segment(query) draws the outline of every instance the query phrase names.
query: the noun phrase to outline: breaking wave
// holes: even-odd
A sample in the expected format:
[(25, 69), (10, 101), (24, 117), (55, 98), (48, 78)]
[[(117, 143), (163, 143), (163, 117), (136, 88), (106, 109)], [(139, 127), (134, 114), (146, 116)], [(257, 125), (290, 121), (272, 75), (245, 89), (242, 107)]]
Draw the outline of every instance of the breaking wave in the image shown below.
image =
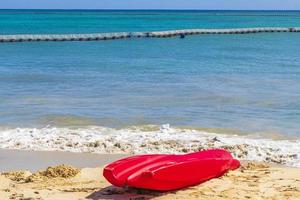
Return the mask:
[(248, 136), (222, 134), (218, 133), (211, 133), (199, 130), (188, 129), (171, 127), (166, 124), (157, 128), (133, 127), (118, 129), (97, 126), (93, 126), (81, 128), (63, 128), (47, 127), (38, 129), (36, 128), (9, 128), (0, 130), (0, 148), (7, 149), (15, 149), (53, 151), (87, 152), (96, 153), (121, 153), (132, 154), (155, 153), (184, 153), (197, 151), (210, 148), (223, 148), (229, 150), (237, 158), (243, 160), (248, 160), (261, 161), (297, 167), (300, 167), (300, 139), (288, 140), (276, 140), (261, 138), (252, 138)]

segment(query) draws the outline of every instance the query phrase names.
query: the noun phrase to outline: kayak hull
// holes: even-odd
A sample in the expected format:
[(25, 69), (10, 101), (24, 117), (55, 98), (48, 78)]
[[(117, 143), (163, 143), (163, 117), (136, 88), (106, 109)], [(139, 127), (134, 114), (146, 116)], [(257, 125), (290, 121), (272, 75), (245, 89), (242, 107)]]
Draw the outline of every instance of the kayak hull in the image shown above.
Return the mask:
[(123, 187), (127, 186), (131, 187), (162, 191), (167, 191), (179, 189), (202, 183), (213, 178), (219, 177), (230, 170), (234, 170), (240, 166), (240, 163), (232, 157), (230, 153), (221, 149), (215, 149), (182, 155), (176, 155), (158, 154), (135, 156), (119, 160), (110, 164), (104, 168), (103, 173), (104, 177), (112, 184), (119, 187)]

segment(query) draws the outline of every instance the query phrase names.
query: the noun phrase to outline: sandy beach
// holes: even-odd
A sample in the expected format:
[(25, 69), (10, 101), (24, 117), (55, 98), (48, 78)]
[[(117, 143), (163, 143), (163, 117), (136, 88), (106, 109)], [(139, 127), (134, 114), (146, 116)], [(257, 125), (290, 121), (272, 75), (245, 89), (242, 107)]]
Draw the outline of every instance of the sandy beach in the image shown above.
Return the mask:
[[(300, 9), (300, 0), (255, 0), (247, 2), (240, 0), (181, 1), (177, 0), (153, 1), (118, 0), (112, 1), (56, 0), (30, 1), (1, 0), (0, 11), (0, 200), (147, 200), (193, 200), (300, 200)], [(120, 159), (136, 155), (136, 157), (113, 163)]]
[[(81, 154), (54, 152), (25, 152), (10, 150), (12, 151), (1, 151), (1, 163), (6, 163), (2, 166), (0, 180), (0, 197), (4, 200), (9, 199), (28, 200), (41, 199), (45, 200), (56, 199), (132, 199), (138, 200), (143, 199), (253, 199), (300, 199), (300, 168), (289, 168), (281, 166), (271, 166), (263, 163), (251, 162), (243, 162), (241, 167), (237, 170), (229, 173), (220, 178), (211, 180), (200, 185), (181, 190), (168, 192), (164, 193), (152, 191), (139, 190), (131, 188), (117, 188), (112, 186), (106, 181), (102, 175), (102, 170), (105, 164), (112, 161), (125, 156), (126, 155), (103, 155)], [(12, 161), (18, 156), (25, 156), (31, 155), (30, 162)], [(54, 166), (47, 168), (38, 168), (49, 164), (59, 164), (59, 166)], [(44, 160), (41, 164), (37, 165), (39, 160)], [(24, 169), (20, 168), (24, 162)], [(55, 160), (59, 158), (60, 164)], [(5, 170), (3, 166), (9, 166)], [(83, 165), (88, 166), (90, 168), (83, 167)], [(47, 161), (47, 157), (52, 159)], [(10, 171), (8, 168), (15, 169)], [(12, 159), (4, 159), (8, 157)], [(63, 161), (66, 165), (62, 165)]]

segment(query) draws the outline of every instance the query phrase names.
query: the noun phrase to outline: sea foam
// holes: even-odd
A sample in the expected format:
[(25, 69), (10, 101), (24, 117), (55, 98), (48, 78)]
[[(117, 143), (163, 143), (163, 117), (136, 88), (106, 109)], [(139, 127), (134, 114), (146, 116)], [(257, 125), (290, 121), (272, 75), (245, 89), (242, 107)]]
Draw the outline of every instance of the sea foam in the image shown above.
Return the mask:
[(39, 150), (46, 151), (60, 151), (81, 152), (104, 153), (120, 153), (133, 154), (156, 153), (174, 153), (178, 154), (197, 151), (210, 148), (223, 148), (229, 150), (237, 158), (241, 160), (246, 160), (263, 161), (271, 163), (284, 164), (290, 166), (300, 167), (300, 140), (275, 140), (259, 138), (254, 139), (247, 136), (230, 135), (211, 133), (196, 130), (175, 128), (163, 124), (158, 130), (144, 130), (140, 128), (132, 128), (116, 129), (96, 126), (81, 128), (63, 128), (47, 127), (39, 129), (33, 128), (24, 128), (4, 129), (0, 131), (0, 148), (9, 149)]

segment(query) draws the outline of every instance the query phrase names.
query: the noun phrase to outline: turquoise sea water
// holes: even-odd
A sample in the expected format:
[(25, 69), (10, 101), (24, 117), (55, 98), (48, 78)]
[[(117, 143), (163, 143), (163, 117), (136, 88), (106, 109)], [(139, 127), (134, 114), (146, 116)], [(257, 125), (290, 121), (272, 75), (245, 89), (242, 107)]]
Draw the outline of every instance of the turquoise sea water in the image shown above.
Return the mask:
[[(266, 33), (262, 34), (238, 35), (206, 35), (190, 36), (183, 39), (176, 38), (160, 39), (147, 38), (110, 41), (64, 42), (0, 43), (0, 126), (21, 126), (30, 127), (50, 125), (87, 125), (94, 124), (113, 127), (142, 124), (169, 124), (177, 126), (224, 128), (235, 129), (250, 132), (268, 132), (296, 136), (300, 136), (300, 33)], [(162, 30), (196, 28), (273, 27), (300, 27), (300, 12), (207, 11), (57, 11), (31, 10), (27, 11), (3, 10), (0, 14), (0, 34), (75, 33), (85, 33)]]
[(41, 33), (45, 34), (52, 33), (89, 33), (131, 31), (145, 31), (164, 30), (179, 29), (202, 28), (235, 28), (258, 27), (300, 27), (300, 11), (294, 11), (281, 12), (271, 11), (108, 11), (96, 11), (88, 10), (82, 11), (48, 10), (0, 10), (0, 34), (24, 34)]

